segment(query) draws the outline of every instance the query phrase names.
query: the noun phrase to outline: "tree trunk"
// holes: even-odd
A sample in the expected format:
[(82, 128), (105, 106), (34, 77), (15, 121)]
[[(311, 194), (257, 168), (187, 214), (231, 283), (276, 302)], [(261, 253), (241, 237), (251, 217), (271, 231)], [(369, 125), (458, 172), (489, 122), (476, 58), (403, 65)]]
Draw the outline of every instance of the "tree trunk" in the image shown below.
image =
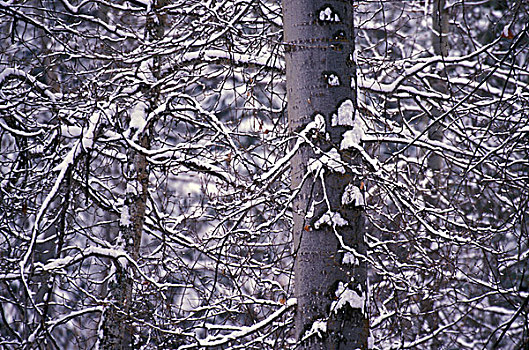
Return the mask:
[[(116, 244), (118, 248), (124, 250), (134, 261), (138, 260), (146, 209), (148, 182), (148, 174), (146, 157), (131, 148), (127, 152), (127, 169), (125, 175), (128, 183), (119, 227), (119, 232)], [(123, 259), (113, 262), (114, 267), (113, 276), (109, 285), (109, 300), (111, 304), (104, 312), (102, 325), (103, 339), (100, 344), (102, 349), (133, 349), (133, 342), (134, 328), (131, 322), (131, 315), (133, 302), (133, 295), (134, 271), (128, 262)], [(148, 148), (150, 135), (142, 135), (140, 142), (142, 147)]]
[[(435, 56), (438, 55), (445, 57), (448, 55), (448, 38), (449, 18), (445, 0), (434, 0), (433, 4), (432, 19), (432, 31), (431, 40)], [(437, 195), (439, 185), (439, 172), (443, 166), (442, 156), (433, 153), (428, 160), (428, 165), (434, 174), (434, 183), (433, 194)], [(446, 79), (446, 72), (442, 66), (438, 73), (441, 79), (435, 79), (432, 83), (435, 90), (444, 94), (447, 93)], [(436, 141), (442, 141), (443, 137), (440, 123), (438, 122), (431, 126), (428, 132), (429, 138)], [(434, 105), (431, 112), (433, 119), (437, 119), (445, 112), (440, 108)]]
[(294, 146), (297, 150), (291, 162), (292, 188), (300, 190), (293, 204), (294, 218), (294, 241), (297, 309), (295, 318), (296, 336), (303, 349), (368, 349), (369, 326), (366, 312), (367, 286), (366, 250), (363, 236), (364, 220), (362, 209), (364, 199), (362, 193), (363, 186), (359, 175), (360, 161), (359, 154), (363, 125), (357, 112), (355, 88), (354, 50), (353, 8), (347, 1), (283, 0), (283, 7), (287, 78), (289, 128), (291, 133), (299, 136)]
[(448, 45), (448, 36), (449, 22), (448, 11), (445, 0), (434, 0), (433, 4), (432, 19), (432, 43), (435, 55), (441, 55), (445, 57), (448, 55), (449, 46)]
[[(110, 305), (104, 310), (101, 321), (100, 344), (100, 349), (134, 349), (134, 329), (132, 313), (139, 311), (134, 308), (135, 302), (133, 292), (133, 288), (135, 272), (129, 262), (119, 259), (113, 262), (113, 276), (109, 283), (108, 290)], [(124, 203), (120, 219), (119, 232), (115, 245), (126, 252), (134, 261), (138, 261), (139, 256), (147, 204), (149, 174), (147, 158), (144, 154), (129, 146), (126, 152), (126, 161), (125, 174), (126, 187)], [(149, 87), (141, 90), (137, 98), (137, 102), (130, 113), (129, 128), (125, 135), (145, 149), (149, 149), (152, 136), (150, 127), (147, 123), (147, 115), (156, 108), (160, 93), (159, 88)], [(154, 5), (147, 17), (145, 34), (149, 41), (156, 42), (163, 37), (166, 19), (162, 9), (167, 0), (158, 0)], [(141, 73), (148, 79), (155, 81), (160, 78), (160, 57), (154, 54), (147, 65), (140, 66)]]

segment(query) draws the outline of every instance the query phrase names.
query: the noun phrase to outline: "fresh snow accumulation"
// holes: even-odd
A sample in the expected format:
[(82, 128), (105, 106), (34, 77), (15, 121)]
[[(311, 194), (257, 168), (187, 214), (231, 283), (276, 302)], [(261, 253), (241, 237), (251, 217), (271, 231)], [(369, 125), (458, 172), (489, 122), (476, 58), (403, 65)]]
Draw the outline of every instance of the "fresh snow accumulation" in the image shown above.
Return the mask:
[(322, 21), (336, 22), (340, 22), (340, 19), (337, 13), (336, 14), (330, 6), (326, 6), (325, 8), (320, 11), (319, 15), (319, 19)]
[(329, 86), (339, 86), (340, 84), (340, 80), (338, 76), (336, 74), (332, 73), (330, 74), (329, 74), (327, 78), (327, 82)]
[(130, 226), (132, 223), (130, 217), (129, 211), (129, 207), (128, 205), (124, 205), (121, 212), (120, 223), (121, 226)]
[(322, 114), (316, 114), (314, 118), (313, 127), (319, 132), (324, 132), (325, 130), (325, 120)]
[(323, 336), (327, 331), (327, 323), (325, 320), (319, 319), (315, 321), (314, 322), (309, 332), (311, 334), (317, 333), (320, 338), (324, 337)]
[[(320, 114), (316, 114), (313, 121), (307, 124), (305, 128), (299, 133), (300, 138), (299, 138), (294, 146), (286, 155), (276, 162), (274, 166), (270, 169), (261, 177), (261, 181), (265, 181), (271, 177), (278, 173), (278, 170), (285, 166), (299, 149), (303, 143), (308, 142), (308, 134), (314, 130), (321, 133), (325, 133), (325, 121), (324, 116)], [(317, 172), (322, 167), (323, 163), (316, 159), (310, 158), (308, 164), (309, 164), (308, 169), (309, 172)]]
[(509, 38), (511, 33), (510, 32), (510, 24), (506, 25), (505, 25), (502, 31), (502, 34), (501, 35), (506, 38)]
[(132, 111), (130, 119), (129, 128), (134, 130), (135, 131), (139, 131), (143, 130), (146, 124), (146, 111), (148, 107), (147, 106), (144, 102), (141, 102), (137, 103)]
[(355, 126), (353, 119), (354, 113), (354, 106), (351, 100), (347, 99), (347, 100), (343, 101), (338, 108), (337, 113), (332, 115), (332, 126)]
[(358, 309), (358, 308), (362, 310), (362, 313), (364, 313), (365, 305), (365, 296), (359, 296), (355, 291), (348, 288), (344, 283), (340, 281), (337, 289), (335, 295), (338, 299), (331, 304), (331, 310), (334, 310), (336, 312), (346, 305), (347, 303), (353, 308)]
[(127, 181), (126, 193), (129, 193), (135, 195), (139, 194), (138, 189), (142, 187), (141, 186), (139, 182), (137, 180)]
[(343, 257), (342, 262), (344, 265), (347, 264), (356, 266), (359, 264), (359, 260), (350, 252), (346, 252)]
[(328, 152), (321, 158), (320, 158), (325, 165), (330, 169), (333, 171), (337, 172), (342, 173), (342, 174), (346, 172), (342, 162), (339, 154), (337, 150), (333, 148)]
[(361, 143), (365, 136), (366, 130), (367, 132), (367, 127), (365, 123), (361, 117), (357, 115), (352, 123), (353, 129), (347, 131), (343, 134), (343, 138), (340, 145), (340, 149), (343, 150), (353, 148)]
[(355, 206), (364, 206), (365, 204), (364, 196), (362, 194), (360, 190), (357, 186), (350, 184), (349, 183), (346, 187), (342, 196), (342, 205), (349, 205), (351, 204)]
[(329, 152), (325, 153), (318, 158), (310, 158), (308, 162), (307, 170), (312, 173), (318, 172), (324, 166), (329, 170), (343, 174), (345, 174), (346, 170), (338, 152), (336, 149), (331, 149)]
[(348, 225), (348, 222), (337, 212), (331, 212), (329, 211), (323, 215), (318, 219), (314, 225), (315, 228), (318, 229), (323, 225), (327, 225), (332, 227), (337, 226), (344, 226)]
[(52, 171), (63, 172), (65, 172), (68, 167), (72, 164), (73, 164), (75, 158), (79, 153), (80, 152), (79, 143), (76, 143), (70, 150), (64, 158), (62, 162), (56, 166), (54, 167)]
[(364, 135), (362, 129), (360, 128), (356, 128), (347, 131), (343, 134), (343, 138), (340, 145), (340, 149), (343, 150), (349, 149), (355, 145), (360, 145), (360, 143)]
[(319, 160), (321, 159), (314, 158), (310, 158), (308, 162), (307, 171), (311, 173), (316, 173), (320, 171), (323, 166), (323, 163)]
[(311, 201), (311, 203), (310, 207), (305, 216), (306, 219), (310, 219), (314, 216), (315, 206), (315, 201)]
[(84, 130), (80, 127), (75, 125), (71, 125), (63, 124), (60, 126), (61, 130), (61, 134), (65, 137), (72, 138), (76, 138), (82, 135), (83, 131)]

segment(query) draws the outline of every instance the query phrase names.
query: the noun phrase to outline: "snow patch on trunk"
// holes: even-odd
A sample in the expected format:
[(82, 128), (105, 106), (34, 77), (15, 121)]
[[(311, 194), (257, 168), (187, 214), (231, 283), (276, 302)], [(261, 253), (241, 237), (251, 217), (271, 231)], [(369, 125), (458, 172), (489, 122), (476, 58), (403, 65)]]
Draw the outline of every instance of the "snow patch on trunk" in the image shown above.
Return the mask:
[(138, 135), (143, 132), (147, 124), (147, 112), (148, 108), (147, 104), (143, 102), (140, 102), (136, 104), (131, 112), (129, 126), (129, 130), (126, 134), (127, 138), (132, 136), (134, 140), (137, 139)]
[(348, 99), (343, 101), (338, 108), (337, 113), (332, 115), (332, 127), (339, 126), (355, 126), (353, 119), (354, 113), (354, 106), (352, 100)]
[(367, 132), (367, 127), (365, 123), (360, 116), (357, 115), (355, 119), (352, 124), (353, 128), (354, 129), (346, 131), (343, 135), (343, 138), (340, 145), (340, 149), (343, 150), (351, 148), (355, 148), (356, 145), (360, 145), (361, 142), (365, 136), (366, 130)]
[(129, 210), (129, 206), (128, 205), (124, 205), (121, 212), (120, 222), (120, 226), (128, 226), (132, 225), (132, 222), (130, 216)]
[(334, 295), (339, 299), (332, 302), (331, 306), (331, 310), (336, 312), (342, 308), (347, 304), (349, 304), (351, 308), (356, 309), (361, 309), (363, 314), (365, 310), (365, 304), (366, 300), (364, 296), (360, 295), (360, 297), (354, 290), (350, 289), (347, 285), (340, 281), (337, 289)]
[(310, 330), (309, 331), (309, 335), (316, 334), (318, 335), (318, 337), (322, 338), (323, 336), (327, 331), (327, 323), (326, 321), (322, 319), (317, 319), (319, 320), (314, 321)]
[(340, 22), (340, 18), (338, 14), (329, 6), (325, 6), (319, 13), (319, 19), (320, 21), (331, 22), (336, 22), (336, 23)]
[(345, 264), (350, 265), (357, 266), (359, 265), (359, 261), (358, 258), (355, 257), (353, 253), (349, 252), (346, 252), (343, 257), (342, 262), (342, 264), (347, 265)]
[(328, 211), (317, 220), (314, 224), (315, 229), (319, 229), (322, 225), (327, 225), (331, 227), (337, 227), (335, 226), (341, 227), (346, 226), (349, 224), (348, 223), (338, 212), (334, 212)]
[(307, 169), (309, 172), (316, 173), (320, 171), (322, 167), (324, 167), (334, 172), (337, 172), (342, 174), (346, 174), (346, 169), (342, 160), (341, 159), (340, 155), (337, 150), (333, 148), (329, 151), (325, 153), (317, 159), (315, 158), (310, 158), (308, 164)]
[(361, 190), (357, 186), (350, 184), (348, 184), (345, 189), (341, 199), (342, 205), (347, 206), (347, 205), (360, 206), (364, 206), (365, 204), (364, 196), (362, 194)]

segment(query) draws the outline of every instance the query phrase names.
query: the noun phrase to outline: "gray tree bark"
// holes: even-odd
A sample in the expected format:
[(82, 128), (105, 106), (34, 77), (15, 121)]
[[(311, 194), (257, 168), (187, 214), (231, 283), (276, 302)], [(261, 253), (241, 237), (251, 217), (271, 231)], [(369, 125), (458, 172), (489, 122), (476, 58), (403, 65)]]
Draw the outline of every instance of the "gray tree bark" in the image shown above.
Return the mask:
[[(435, 55), (439, 55), (444, 57), (448, 56), (449, 45), (448, 44), (448, 40), (449, 18), (445, 0), (434, 0), (433, 4), (432, 19), (432, 29), (431, 40), (433, 49)], [(435, 154), (429, 157), (428, 162), (429, 168), (433, 171), (435, 175), (438, 175), (443, 166), (442, 157)], [(442, 141), (443, 137), (440, 123), (436, 123), (428, 131), (429, 138), (436, 141)], [(448, 89), (444, 80), (435, 80), (432, 83), (436, 90), (443, 93), (446, 93)], [(443, 114), (443, 110), (435, 106), (432, 110), (432, 116), (435, 120)], [(446, 73), (444, 68), (440, 68), (439, 74), (442, 79), (446, 78)], [(439, 185), (439, 176), (435, 176), (436, 181), (435, 184), (434, 193), (437, 193), (437, 188)]]
[(445, 0), (434, 0), (433, 4), (432, 19), (432, 43), (435, 55), (441, 55), (447, 57), (449, 49), (448, 40), (449, 18)]
[[(138, 261), (147, 206), (149, 171), (146, 155), (129, 146), (127, 150), (127, 161), (125, 172), (126, 190), (116, 245), (127, 253), (134, 261)], [(102, 315), (101, 328), (102, 338), (99, 345), (101, 349), (134, 349), (134, 335), (133, 314), (139, 312), (134, 307), (133, 285), (135, 272), (128, 262), (113, 261), (114, 275), (108, 287), (109, 299), (112, 305), (106, 308)], [(163, 38), (166, 17), (162, 12), (167, 0), (157, 0), (147, 17), (145, 34), (150, 41), (154, 42)], [(160, 93), (159, 88), (148, 87), (142, 90), (143, 96), (138, 97), (138, 104), (143, 104), (145, 117), (156, 108)], [(131, 124), (129, 136), (144, 149), (149, 149), (152, 137), (150, 126), (145, 126), (144, 130), (135, 130)], [(160, 56), (153, 56), (147, 72), (142, 73), (152, 76), (154, 80), (160, 79)]]
[(353, 9), (349, 1), (283, 0), (283, 9), (287, 78), (289, 128), (291, 133), (299, 136), (295, 146), (297, 150), (291, 162), (292, 189), (300, 189), (293, 205), (294, 216), (295, 290), (297, 305), (295, 320), (296, 334), (301, 349), (367, 349), (369, 330), (367, 312), (367, 270), (365, 258), (366, 250), (363, 236), (364, 220), (362, 209), (363, 202), (361, 178), (356, 171), (360, 164), (359, 152), (361, 131), (356, 105), (354, 55)]

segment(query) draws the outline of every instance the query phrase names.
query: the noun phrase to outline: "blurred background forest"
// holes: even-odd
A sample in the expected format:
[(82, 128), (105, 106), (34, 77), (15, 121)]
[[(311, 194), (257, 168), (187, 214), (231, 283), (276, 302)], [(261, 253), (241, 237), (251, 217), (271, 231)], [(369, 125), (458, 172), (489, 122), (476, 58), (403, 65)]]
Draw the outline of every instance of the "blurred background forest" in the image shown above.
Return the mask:
[[(1, 0), (0, 15), (0, 349), (115, 349), (121, 333), (138, 349), (294, 349), (293, 306), (292, 202), (296, 191), (290, 187), (289, 145), (298, 136), (288, 132), (281, 5), (280, 0)], [(529, 349), (529, 3), (525, 0), (366, 0), (354, 2), (356, 80), (359, 114), (365, 125), (363, 165), (358, 169), (365, 182), (367, 260), (369, 267), (369, 315), (374, 349)]]

